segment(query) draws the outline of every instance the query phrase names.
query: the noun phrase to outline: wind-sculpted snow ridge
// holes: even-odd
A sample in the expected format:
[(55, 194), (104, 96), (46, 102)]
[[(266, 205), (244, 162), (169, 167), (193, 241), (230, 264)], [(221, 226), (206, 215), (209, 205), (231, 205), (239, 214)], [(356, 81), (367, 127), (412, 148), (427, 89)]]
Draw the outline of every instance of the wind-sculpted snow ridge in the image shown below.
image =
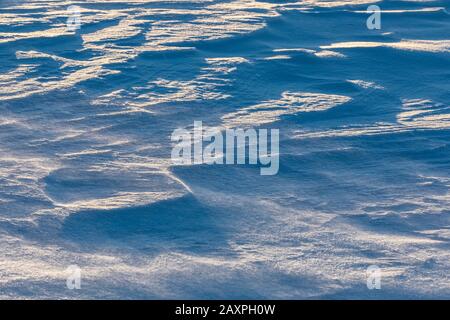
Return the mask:
[[(449, 12), (448, 1), (307, 0), (303, 1), (224, 0), (94, 0), (78, 1), (44, 0), (2, 0), (0, 8), (0, 298), (85, 298), (200, 299), (389, 298), (450, 298), (450, 236), (450, 153)], [(192, 128), (194, 121), (202, 121), (205, 129), (280, 129), (280, 167), (277, 176), (261, 176), (254, 165), (175, 165), (171, 160), (173, 130)], [(71, 290), (66, 286), (67, 266), (76, 265), (82, 269), (81, 290)], [(381, 290), (367, 289), (367, 267), (376, 265), (382, 270)], [(368, 5), (381, 7), (381, 29), (367, 29)], [(73, 4), (79, 8), (80, 29), (72, 29), (68, 24)]]
[(257, 125), (261, 125), (278, 121), (282, 116), (287, 115), (296, 114), (304, 112), (313, 112), (324, 111), (334, 107), (347, 102), (351, 99), (343, 96), (319, 94), (283, 92), (281, 100), (272, 100), (264, 102), (255, 106), (248, 107), (222, 117), (225, 127), (249, 127)]
[[(200, 70), (200, 74), (192, 80), (182, 81), (163, 79), (158, 79), (143, 87), (133, 87), (131, 92), (120, 90), (105, 95), (98, 98), (94, 103), (99, 104), (110, 104), (119, 101), (130, 109), (142, 108), (166, 103), (228, 99), (229, 95), (223, 93), (220, 89), (228, 85), (230, 81), (227, 77), (228, 74), (233, 72), (237, 69), (236, 65), (249, 62), (248, 60), (238, 57), (229, 57), (227, 58), (210, 58), (205, 61), (207, 65)], [(165, 93), (157, 93), (162, 90)]]
[[(2, 99), (13, 99), (35, 94), (73, 87), (76, 83), (118, 73), (105, 67), (115, 64), (124, 64), (143, 53), (165, 50), (177, 50), (189, 49), (189, 47), (175, 45), (179, 43), (219, 39), (253, 31), (263, 28), (265, 24), (264, 18), (277, 16), (275, 5), (243, 0), (220, 3), (209, 1), (173, 1), (172, 5), (180, 3), (180, 8), (167, 8), (167, 3), (156, 1), (114, 1), (121, 8), (113, 10), (106, 10), (101, 8), (105, 1), (86, 1), (90, 8), (82, 8), (83, 2), (80, 3), (82, 23), (87, 26), (99, 26), (97, 30), (81, 34), (82, 43), (80, 47), (72, 47), (72, 50), (87, 51), (93, 56), (87, 60), (69, 59), (42, 52), (18, 52), (18, 58), (48, 58), (60, 63), (63, 69), (69, 66), (78, 67), (75, 71), (63, 72), (55, 82), (33, 77), (29, 74), (26, 80), (17, 82), (3, 88)], [(50, 24), (52, 28), (28, 32), (13, 31), (0, 33), (0, 43), (12, 43), (24, 40), (32, 40), (46, 38), (73, 37), (74, 31), (69, 30), (61, 18), (67, 14), (65, 11), (70, 2), (50, 2), (32, 1), (28, 3), (9, 7), (0, 16), (0, 25), (10, 26), (9, 22), (16, 17), (8, 10), (27, 10), (46, 9), (28, 20), (30, 13), (15, 13), (19, 18), (19, 25), (30, 24)], [(144, 41), (138, 45), (121, 44), (143, 36)], [(150, 4), (156, 4), (150, 8), (137, 6), (137, 4)], [(102, 23), (117, 23), (112, 26), (101, 27)]]
[(351, 42), (335, 43), (328, 46), (322, 46), (321, 48), (325, 49), (348, 48), (357, 48), (380, 47), (388, 47), (403, 50), (421, 51), (432, 52), (443, 52), (447, 53), (450, 52), (450, 40), (438, 40), (434, 41), (430, 40), (400, 40), (402, 41), (389, 43), (383, 42)]

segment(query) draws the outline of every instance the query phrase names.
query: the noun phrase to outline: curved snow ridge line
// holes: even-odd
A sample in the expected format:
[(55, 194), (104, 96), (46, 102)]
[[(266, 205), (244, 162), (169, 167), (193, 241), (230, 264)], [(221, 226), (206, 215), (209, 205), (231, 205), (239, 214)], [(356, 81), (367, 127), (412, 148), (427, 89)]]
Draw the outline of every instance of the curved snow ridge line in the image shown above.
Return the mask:
[[(383, 14), (387, 14), (392, 13), (392, 14), (403, 13), (418, 13), (427, 12), (425, 13), (434, 12), (438, 12), (443, 11), (441, 12), (446, 12), (446, 8), (444, 7), (424, 7), (426, 8), (410, 9), (384, 9), (380, 8), (380, 12)], [(361, 10), (353, 10), (355, 11), (351, 11), (351, 12), (367, 14), (367, 11)]]
[[(5, 126), (20, 126), (19, 134), (28, 136), (20, 152), (1, 147), (0, 167), (2, 191), (0, 195), (0, 205), (3, 211), (10, 216), (17, 215), (21, 216), (33, 215), (45, 209), (48, 216), (57, 215), (64, 216), (75, 211), (94, 209), (114, 209), (146, 205), (157, 202), (181, 197), (192, 192), (188, 185), (172, 174), (169, 169), (171, 163), (169, 159), (165, 159), (135, 155), (144, 147), (141, 143), (138, 150), (130, 150), (128, 146), (130, 141), (125, 139), (118, 140), (118, 136), (104, 135), (98, 136), (91, 134), (102, 127), (86, 130), (76, 127), (67, 127), (67, 122), (46, 122), (46, 133), (39, 132), (42, 128), (38, 123), (29, 128), (13, 118), (7, 118), (4, 122)], [(6, 130), (6, 141), (14, 139), (15, 130)], [(87, 141), (78, 137), (85, 132), (89, 132)], [(31, 130), (23, 132), (23, 126)], [(43, 150), (47, 150), (46, 155), (41, 154)], [(22, 205), (26, 198), (26, 207)], [(56, 153), (61, 150), (66, 153)], [(47, 148), (44, 144), (51, 144)]]
[(402, 125), (408, 127), (426, 129), (445, 129), (450, 128), (450, 107), (443, 104), (435, 103), (433, 101), (426, 99), (403, 99), (403, 111), (397, 115), (397, 122)]
[[(109, 70), (102, 66), (113, 64), (123, 64), (145, 52), (167, 50), (186, 50), (191, 48), (173, 45), (187, 42), (211, 40), (230, 37), (234, 35), (252, 32), (265, 26), (265, 18), (280, 15), (274, 10), (275, 4), (260, 3), (252, 1), (233, 1), (229, 3), (216, 3), (211, 6), (208, 1), (200, 12), (198, 9), (184, 10), (180, 16), (190, 13), (190, 19), (182, 18), (176, 18), (179, 13), (174, 9), (159, 9), (155, 13), (152, 9), (133, 7), (133, 11), (125, 11), (105, 16), (103, 20), (120, 17), (127, 12), (127, 17), (119, 20), (117, 25), (97, 30), (91, 33), (81, 35), (83, 42), (83, 49), (101, 53), (86, 60), (78, 60), (63, 58), (56, 55), (34, 51), (26, 52), (18, 51), (16, 55), (18, 59), (50, 58), (62, 64), (61, 68), (74, 67), (83, 68), (60, 76), (58, 80), (42, 81), (38, 78), (31, 78), (15, 83), (11, 83), (0, 92), (0, 97), (4, 100), (22, 98), (55, 90), (68, 89), (83, 81), (118, 73), (121, 71)], [(53, 37), (74, 33), (66, 31), (67, 27), (60, 26), (46, 30), (34, 31), (27, 33), (8, 33), (0, 34), (0, 41), (11, 41), (15, 39)], [(143, 27), (151, 21), (147, 16), (155, 14), (159, 16), (172, 15), (176, 17), (169, 20), (163, 18), (159, 21), (153, 21), (149, 30), (145, 32), (145, 40), (142, 44), (132, 47), (116, 44), (116, 41), (126, 39), (140, 34), (145, 31)]]
[(279, 16), (280, 15), (277, 11), (278, 4), (261, 2), (250, 0), (234, 0), (234, 1), (214, 3), (206, 5), (201, 12), (191, 11), (194, 16), (191, 20), (182, 19), (162, 20), (153, 22), (151, 30), (145, 34), (148, 45), (161, 46), (169, 46), (180, 43), (187, 42), (207, 41), (221, 39), (229, 38), (233, 36), (250, 33), (261, 29), (266, 26), (266, 19)]
[(2, 4), (6, 6), (1, 9), (22, 9), (20, 10), (29, 9), (39, 9), (52, 8), (67, 7), (71, 5), (78, 5), (82, 6), (83, 4), (96, 5), (107, 5), (113, 3), (117, 5), (130, 6), (134, 7), (140, 4), (151, 4), (170, 3), (185, 4), (183, 3), (192, 4), (201, 4), (214, 2), (214, 0), (145, 0), (81, 0), (75, 1), (69, 0), (63, 1), (65, 0), (3, 0)]
[[(137, 207), (182, 197), (192, 193), (190, 187), (170, 171), (171, 161), (167, 159), (133, 155), (127, 156), (116, 155), (111, 161), (104, 162), (94, 157), (90, 163), (87, 159), (74, 162), (73, 158), (70, 165), (63, 166), (47, 174), (43, 180), (45, 184), (45, 193), (57, 209), (63, 208), (69, 213), (84, 210), (106, 210)], [(82, 151), (79, 156), (87, 156)], [(95, 156), (91, 152), (90, 156)], [(81, 164), (81, 167), (76, 164)]]
[[(438, 195), (434, 194), (428, 194), (424, 195), (419, 192), (414, 192), (414, 195), (410, 194), (406, 196), (403, 194), (396, 194), (394, 198), (387, 201), (377, 201), (375, 202), (368, 200), (359, 208), (360, 212), (365, 212), (365, 214), (374, 217), (398, 216), (400, 214), (417, 215), (415, 216), (426, 215), (445, 215), (450, 208), (450, 193)], [(429, 178), (417, 176), (417, 178), (421, 180), (426, 180), (423, 182), (418, 182), (417, 185), (425, 186), (434, 184)], [(430, 228), (441, 227), (438, 221), (434, 226), (429, 226)], [(450, 186), (447, 184), (444, 188), (448, 188)]]
[[(141, 112), (144, 108), (166, 103), (185, 102), (213, 100), (223, 100), (230, 97), (228, 93), (223, 93), (220, 89), (230, 84), (233, 80), (229, 78), (229, 75), (237, 70), (237, 66), (244, 63), (250, 63), (250, 61), (241, 57), (225, 57), (221, 58), (205, 58), (206, 66), (202, 67), (198, 75), (193, 80), (170, 80), (162, 78), (157, 79), (139, 87), (134, 87), (129, 90), (122, 89), (114, 91), (96, 98), (92, 103), (96, 105), (109, 105), (118, 103), (130, 112)], [(169, 93), (159, 93), (160, 89)]]
[[(110, 210), (139, 207), (149, 205), (160, 202), (180, 198), (192, 193), (192, 189), (178, 178), (174, 176), (168, 171), (159, 173), (168, 177), (171, 182), (169, 184), (173, 190), (163, 191), (147, 191), (143, 190), (133, 191), (133, 189), (120, 191), (113, 186), (107, 190), (101, 190), (107, 194), (96, 194), (93, 190), (90, 194), (88, 189), (85, 189), (81, 186), (75, 190), (62, 190), (57, 196), (57, 198), (53, 197), (55, 193), (50, 194), (45, 189), (45, 193), (55, 208), (45, 210), (47, 215), (54, 211), (60, 215), (68, 215), (75, 212), (90, 210)], [(72, 191), (86, 193), (84, 198), (70, 199), (59, 199), (63, 196)]]
[[(112, 41), (124, 39), (134, 36), (146, 30), (139, 25), (151, 23), (146, 34), (147, 43), (142, 44), (147, 47), (155, 46), (155, 48), (173, 43), (202, 40), (211, 40), (254, 31), (265, 26), (265, 18), (279, 16), (276, 10), (278, 4), (259, 2), (251, 0), (234, 0), (236, 1), (215, 3), (208, 1), (184, 1), (188, 3), (198, 3), (202, 6), (188, 9), (168, 8), (164, 6), (153, 8), (140, 7), (128, 2), (117, 1), (127, 7), (113, 10), (99, 10), (83, 8), (83, 3), (79, 3), (81, 14), (82, 24), (90, 24), (108, 21), (119, 20), (117, 25), (103, 28), (88, 34), (81, 34), (85, 44), (102, 41)], [(62, 24), (60, 18), (68, 17), (66, 10), (68, 3), (64, 4), (58, 3), (60, 5), (49, 10), (45, 3), (45, 13), (41, 13), (42, 19), (37, 22), (46, 23), (50, 21), (52, 28), (44, 30), (25, 32), (0, 32), (0, 43), (26, 39), (72, 35), (76, 34)], [(155, 5), (168, 3), (173, 4), (174, 2), (154, 1)], [(13, 14), (9, 13), (3, 19), (7, 17), (10, 25)], [(103, 2), (93, 2), (88, 5), (103, 4)], [(135, 3), (148, 4), (148, 1), (139, 1)], [(26, 5), (23, 9), (34, 9)], [(2, 19), (0, 14), (0, 24)]]
[(57, 90), (64, 90), (72, 88), (77, 84), (85, 81), (97, 78), (101, 78), (107, 75), (117, 74), (121, 72), (118, 71), (106, 69), (100, 66), (93, 66), (91, 67), (83, 68), (71, 73), (69, 73), (62, 78), (62, 80), (40, 81), (41, 77), (33, 78), (28, 78), (28, 79), (16, 82), (10, 82), (5, 86), (0, 86), (0, 100), (4, 101), (28, 97), (37, 94), (42, 94)]
[(13, 70), (10, 71), (6, 73), (0, 74), (0, 87), (3, 87), (16, 84), (18, 80), (24, 77), (30, 72), (34, 71), (36, 69), (37, 65), (31, 64), (27, 64), (23, 65), (20, 65)]
[(438, 53), (450, 53), (450, 40), (402, 40), (398, 42), (367, 42), (363, 41), (347, 42), (340, 42), (329, 45), (320, 46), (320, 48), (325, 49), (340, 49), (363, 48), (367, 48), (384, 47), (396, 49), (400, 50), (415, 51), (429, 52)]
[(370, 89), (385, 90), (385, 88), (373, 82), (356, 79), (354, 80), (347, 80), (347, 82), (354, 84), (364, 89)]
[[(317, 50), (302, 48), (280, 48), (278, 49), (274, 49), (273, 52), (280, 53), (303, 53), (313, 55), (319, 58), (347, 58), (344, 54), (337, 52), (329, 50)], [(280, 55), (280, 57), (284, 57), (284, 59), (289, 59), (292, 57), (288, 55)], [(276, 59), (277, 56), (273, 57), (270, 57), (270, 59)]]
[[(10, 218), (23, 217), (40, 209), (52, 207), (51, 199), (45, 194), (41, 179), (45, 178), (49, 173), (58, 168), (59, 164), (56, 160), (47, 158), (37, 155), (26, 155), (18, 154), (10, 150), (2, 148), (0, 152), (0, 183), (1, 187), (0, 198), (0, 216), (5, 216)], [(22, 200), (26, 198), (26, 205), (23, 206)]]
[(53, 200), (55, 206), (77, 212), (84, 210), (108, 210), (130, 208), (148, 205), (155, 203), (172, 199), (180, 198), (186, 195), (186, 193), (166, 192), (119, 192), (113, 196), (101, 198), (80, 200), (67, 203), (61, 203)]
[(269, 100), (257, 105), (246, 107), (234, 112), (222, 116), (223, 126), (227, 128), (240, 127), (247, 127), (266, 124), (276, 122), (283, 116), (307, 112), (315, 112), (324, 111), (349, 102), (351, 98), (346, 96), (314, 93), (292, 92), (287, 91), (282, 93), (281, 98), (276, 100)]
[(53, 38), (68, 35), (74, 34), (74, 32), (69, 31), (65, 26), (63, 27), (52, 28), (46, 30), (32, 31), (24, 33), (0, 32), (0, 44), (4, 43), (13, 42), (25, 39), (49, 38)]
[[(91, 14), (83, 17), (83, 23), (89, 23), (112, 20), (120, 18), (117, 25), (100, 29), (88, 34), (82, 34), (83, 44), (84, 49), (101, 52), (101, 56), (96, 56), (86, 60), (73, 60), (35, 51), (25, 52), (18, 51), (16, 55), (18, 59), (29, 58), (50, 58), (63, 64), (61, 68), (72, 67), (85, 68), (62, 76), (60, 80), (44, 82), (32, 78), (16, 84), (12, 83), (0, 92), (0, 97), (4, 100), (22, 98), (55, 90), (68, 89), (80, 82), (91, 79), (119, 73), (119, 71), (108, 70), (102, 67), (111, 64), (124, 63), (144, 52), (151, 51), (183, 49), (190, 49), (181, 47), (174, 47), (172, 43), (182, 43), (187, 41), (212, 40), (231, 36), (235, 34), (249, 33), (265, 26), (265, 18), (279, 16), (276, 10), (281, 4), (256, 2), (251, 0), (238, 0), (224, 3), (214, 3), (206, 2), (202, 9), (181, 10), (175, 9), (128, 7), (111, 11), (88, 9), (82, 9), (83, 14)], [(162, 15), (167, 14), (174, 15), (175, 19), (169, 20), (154, 21), (145, 35), (146, 42), (139, 46), (133, 48), (118, 45), (110, 46), (108, 44), (138, 35), (144, 31), (143, 27), (152, 20), (143, 20), (150, 14)], [(34, 31), (27, 33), (6, 33), (0, 34), (0, 41), (11, 41), (15, 39), (50, 37), (71, 34), (66, 27), (57, 26), (47, 30)], [(342, 57), (342, 54), (325, 50), (314, 54), (319, 57)], [(67, 13), (61, 10), (53, 12), (49, 10), (45, 21), (58, 15)], [(189, 21), (175, 18), (186, 14), (190, 14), (194, 17)], [(213, 94), (206, 98), (210, 99), (225, 98)], [(147, 3), (147, 1), (135, 1), (132, 3)], [(58, 8), (62, 7), (65, 3), (58, 3)], [(105, 2), (101, 1), (93, 4), (102, 4)], [(120, 1), (115, 1), (119, 3), (127, 4)], [(359, 3), (357, 0), (350, 3)], [(187, 93), (181, 96), (190, 95)]]
[[(82, 167), (70, 167), (66, 161), (70, 159), (76, 165), (82, 156), (97, 156), (100, 152), (80, 152), (76, 155), (70, 154), (64, 157), (16, 155), (9, 151), (3, 149), (1, 153), (7, 155), (0, 158), (2, 192), (0, 192), (0, 206), (10, 218), (44, 214), (48, 216), (54, 214), (60, 216), (66, 216), (74, 212), (85, 210), (107, 210), (143, 206), (166, 200), (179, 198), (193, 193), (190, 187), (170, 172), (170, 160), (150, 158), (123, 160), (116, 159), (106, 163), (95, 161)], [(23, 207), (20, 202), (27, 198), (27, 206)]]
[(138, 20), (133, 18), (125, 18), (120, 20), (118, 24), (113, 26), (104, 28), (91, 33), (81, 35), (85, 49), (87, 44), (91, 43), (102, 42), (108, 42), (122, 40), (133, 37), (140, 34), (144, 30), (139, 26), (149, 23), (149, 21), (142, 20)]
[(404, 99), (402, 103), (402, 110), (396, 117), (397, 123), (376, 123), (370, 126), (352, 126), (333, 129), (322, 131), (297, 131), (293, 138), (296, 139), (319, 138), (344, 137), (366, 136), (388, 134), (394, 134), (407, 132), (415, 130), (445, 130), (450, 128), (450, 107), (440, 103), (436, 103), (427, 99)]
[[(144, 30), (138, 26), (153, 21), (150, 30), (146, 33), (147, 47), (155, 46), (155, 48), (169, 44), (190, 41), (219, 39), (237, 34), (252, 32), (265, 27), (265, 18), (279, 16), (278, 10), (297, 3), (280, 4), (250, 0), (233, 0), (235, 1), (215, 3), (211, 1), (174, 1), (170, 3), (196, 3), (203, 6), (192, 9), (174, 9), (162, 7), (150, 8), (140, 7), (136, 4), (162, 4), (170, 2), (152, 1), (108, 1), (123, 4), (123, 8), (111, 10), (83, 8), (84, 1), (79, 3), (83, 24), (91, 24), (123, 18), (116, 26), (108, 27), (81, 36), (86, 44), (92, 42), (123, 39), (134, 36)], [(47, 3), (34, 2), (34, 5), (28, 4), (11, 8), (32, 10), (37, 9), (46, 9), (45, 13), (39, 13), (41, 18), (31, 17), (27, 14), (0, 14), (0, 25), (4, 20), (8, 26), (11, 20), (18, 16), (17, 22), (30, 24), (34, 22), (50, 23), (55, 27), (45, 30), (26, 32), (0, 32), (0, 43), (15, 41), (25, 39), (74, 35), (76, 33), (61, 25), (60, 17), (67, 17), (66, 8), (74, 3), (70, 2)], [(300, 1), (301, 5), (328, 7), (372, 3), (377, 1)], [(141, 20), (151, 15), (158, 16), (169, 15), (176, 18), (171, 20)], [(191, 15), (195, 18), (187, 21), (184, 19), (176, 19), (177, 15), (181, 16)], [(89, 1), (89, 6), (106, 4), (104, 1)]]

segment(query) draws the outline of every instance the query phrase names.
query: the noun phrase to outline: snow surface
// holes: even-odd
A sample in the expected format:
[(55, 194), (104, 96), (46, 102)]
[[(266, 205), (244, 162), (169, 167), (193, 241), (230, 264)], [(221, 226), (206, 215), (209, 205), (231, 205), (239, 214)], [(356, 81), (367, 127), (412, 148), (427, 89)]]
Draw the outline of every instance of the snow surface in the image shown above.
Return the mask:
[[(1, 0), (0, 15), (0, 298), (184, 298), (267, 298), (286, 299), (309, 298), (450, 298), (450, 36), (449, 1), (396, 1), (142, 0)], [(195, 119), (204, 121), (205, 126), (225, 128), (254, 127), (281, 129), (280, 173), (275, 176), (260, 176), (257, 166), (172, 166), (170, 136), (174, 129), (191, 127)], [(367, 8), (371, 3), (382, 7), (382, 30), (367, 30)], [(382, 269), (382, 290), (367, 290), (366, 268), (374, 264)], [(70, 290), (66, 288), (67, 266), (78, 265), (82, 270), (82, 290)], [(81, 6), (82, 26), (76, 33), (66, 28), (67, 8), (71, 5)]]

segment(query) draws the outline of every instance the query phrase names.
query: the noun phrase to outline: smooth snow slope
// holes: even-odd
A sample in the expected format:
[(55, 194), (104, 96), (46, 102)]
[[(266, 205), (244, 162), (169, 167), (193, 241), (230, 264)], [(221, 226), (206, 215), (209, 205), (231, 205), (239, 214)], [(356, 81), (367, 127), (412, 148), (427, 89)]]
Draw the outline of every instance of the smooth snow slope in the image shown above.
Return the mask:
[[(78, 1), (44, 0), (2, 0), (0, 7), (0, 298), (363, 298), (450, 298), (450, 30), (449, 1), (384, 1), (154, 0), (100, 0)], [(172, 166), (170, 159), (172, 130), (192, 126), (194, 120), (202, 120), (206, 126), (227, 128), (256, 126), (281, 129), (280, 173), (275, 176), (260, 176), (256, 166)], [(383, 9), (381, 30), (366, 29), (367, 6), (375, 3)], [(81, 6), (82, 24), (78, 33), (66, 29), (67, 8), (71, 5)], [(78, 265), (82, 270), (82, 290), (70, 290), (66, 288), (67, 266)], [(367, 290), (366, 268), (377, 264), (382, 270), (382, 290)]]

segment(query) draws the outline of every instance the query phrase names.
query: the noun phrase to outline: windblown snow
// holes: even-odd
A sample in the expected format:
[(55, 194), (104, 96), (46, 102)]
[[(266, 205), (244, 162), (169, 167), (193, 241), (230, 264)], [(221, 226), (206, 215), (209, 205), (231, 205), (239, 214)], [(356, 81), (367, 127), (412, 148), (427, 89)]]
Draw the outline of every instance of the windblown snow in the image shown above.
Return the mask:
[[(450, 25), (448, 1), (388, 1), (155, 0), (96, 0), (74, 1), (48, 0), (1, 0), (0, 15), (0, 298), (192, 299), (403, 298), (450, 298)], [(170, 135), (176, 128), (188, 128), (198, 119), (211, 128), (280, 128), (280, 170), (277, 176), (261, 176), (254, 166), (172, 165)], [(382, 29), (368, 30), (366, 8), (373, 3), (381, 7)], [(82, 272), (81, 290), (69, 290), (66, 285), (67, 266), (78, 265)], [(381, 290), (368, 290), (366, 269), (374, 264), (382, 270)], [(72, 4), (80, 8), (80, 29), (74, 31), (66, 26)]]

